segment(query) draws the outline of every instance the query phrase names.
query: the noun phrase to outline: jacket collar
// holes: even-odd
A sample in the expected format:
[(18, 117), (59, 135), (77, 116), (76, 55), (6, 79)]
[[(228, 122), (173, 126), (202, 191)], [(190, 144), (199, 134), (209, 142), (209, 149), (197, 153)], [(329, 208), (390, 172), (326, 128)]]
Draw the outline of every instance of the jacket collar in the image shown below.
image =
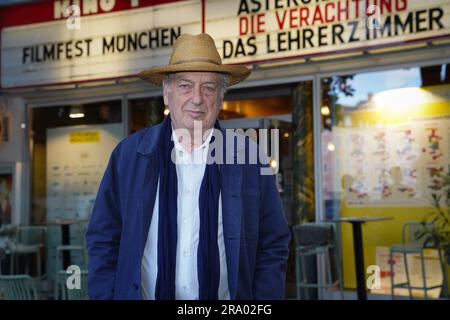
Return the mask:
[(155, 126), (145, 129), (146, 132), (140, 141), (137, 148), (137, 152), (145, 156), (150, 154), (156, 151), (158, 143), (159, 142), (162, 130), (162, 125), (160, 124), (155, 125)]

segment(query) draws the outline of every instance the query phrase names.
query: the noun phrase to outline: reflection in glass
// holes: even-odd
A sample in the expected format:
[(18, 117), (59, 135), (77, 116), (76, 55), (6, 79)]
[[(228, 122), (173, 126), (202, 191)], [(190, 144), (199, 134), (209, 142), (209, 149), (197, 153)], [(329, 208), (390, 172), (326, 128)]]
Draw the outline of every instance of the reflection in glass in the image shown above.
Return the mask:
[[(450, 74), (448, 64), (423, 67), (338, 76), (321, 79), (321, 130), (323, 198), (326, 218), (377, 216), (395, 218), (386, 222), (366, 226), (364, 244), (366, 265), (379, 264), (383, 253), (390, 245), (401, 242), (401, 225), (409, 221), (421, 221), (431, 210), (431, 192), (440, 190), (439, 177), (450, 169)], [(354, 287), (353, 246), (350, 227), (342, 225), (344, 276), (347, 287)], [(383, 289), (389, 288), (389, 279), (385, 274), (381, 280)], [(381, 266), (382, 272), (388, 270), (386, 266)]]

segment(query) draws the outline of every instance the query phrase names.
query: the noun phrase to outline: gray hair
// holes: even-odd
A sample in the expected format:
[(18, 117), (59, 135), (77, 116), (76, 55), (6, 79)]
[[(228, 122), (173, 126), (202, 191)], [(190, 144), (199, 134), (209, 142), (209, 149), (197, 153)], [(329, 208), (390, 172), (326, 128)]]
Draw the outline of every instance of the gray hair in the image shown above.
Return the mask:
[(230, 75), (223, 73), (219, 73), (218, 76), (220, 84), (219, 82), (219, 84), (222, 97), (224, 96), (229, 86), (230, 82)]
[[(228, 74), (222, 73), (217, 73), (219, 81), (218, 86), (219, 84), (220, 95), (219, 95), (222, 99), (225, 94), (229, 86), (230, 82), (230, 77)], [(174, 73), (171, 73), (167, 74), (164, 80), (164, 81), (166, 85), (166, 89), (169, 90), (170, 84), (173, 77)]]

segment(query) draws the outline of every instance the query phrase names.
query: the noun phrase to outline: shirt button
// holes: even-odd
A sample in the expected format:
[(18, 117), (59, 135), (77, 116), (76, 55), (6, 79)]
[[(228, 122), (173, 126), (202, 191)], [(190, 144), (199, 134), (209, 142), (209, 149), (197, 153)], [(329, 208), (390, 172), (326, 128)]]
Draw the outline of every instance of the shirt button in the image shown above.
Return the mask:
[(186, 258), (188, 256), (188, 252), (186, 251), (184, 251), (183, 254)]
[(187, 189), (186, 192), (188, 194), (190, 194), (191, 190), (189, 189)]
[(188, 220), (187, 219), (183, 219), (183, 223), (186, 224), (187, 224)]
[(185, 290), (186, 292), (187, 288), (186, 286), (185, 286), (183, 286), (183, 290)]

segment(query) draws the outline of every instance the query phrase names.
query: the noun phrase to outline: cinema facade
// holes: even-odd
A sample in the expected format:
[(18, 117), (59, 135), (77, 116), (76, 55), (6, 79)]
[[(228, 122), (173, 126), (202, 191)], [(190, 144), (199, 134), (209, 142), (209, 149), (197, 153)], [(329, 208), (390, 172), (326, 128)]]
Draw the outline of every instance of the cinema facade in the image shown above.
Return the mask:
[[(0, 140), (0, 178), (5, 181), (1, 197), (3, 209), (0, 218), (3, 224), (46, 224), (57, 219), (88, 220), (99, 183), (111, 151), (120, 140), (141, 129), (161, 122), (165, 112), (160, 89), (138, 79), (135, 75), (146, 67), (166, 64), (174, 41), (182, 33), (209, 33), (215, 40), (224, 63), (246, 65), (253, 69), (249, 79), (229, 90), (219, 117), (223, 128), (280, 129), (280, 158), (271, 164), (278, 169), (277, 183), (290, 227), (301, 222), (362, 216), (393, 217), (382, 223), (367, 224), (364, 228), (364, 257), (367, 265), (379, 264), (386, 248), (400, 240), (402, 223), (422, 219), (430, 210), (430, 195), (439, 182), (437, 176), (450, 168), (450, 2), (443, 0), (394, 0), (290, 1), (202, 0), (44, 1), (0, 7), (1, 47)], [(355, 274), (351, 226), (343, 224), (339, 228), (345, 288), (355, 288)], [(48, 272), (54, 267), (55, 247), (60, 235), (49, 231)], [(287, 280), (294, 282), (292, 269)]]

